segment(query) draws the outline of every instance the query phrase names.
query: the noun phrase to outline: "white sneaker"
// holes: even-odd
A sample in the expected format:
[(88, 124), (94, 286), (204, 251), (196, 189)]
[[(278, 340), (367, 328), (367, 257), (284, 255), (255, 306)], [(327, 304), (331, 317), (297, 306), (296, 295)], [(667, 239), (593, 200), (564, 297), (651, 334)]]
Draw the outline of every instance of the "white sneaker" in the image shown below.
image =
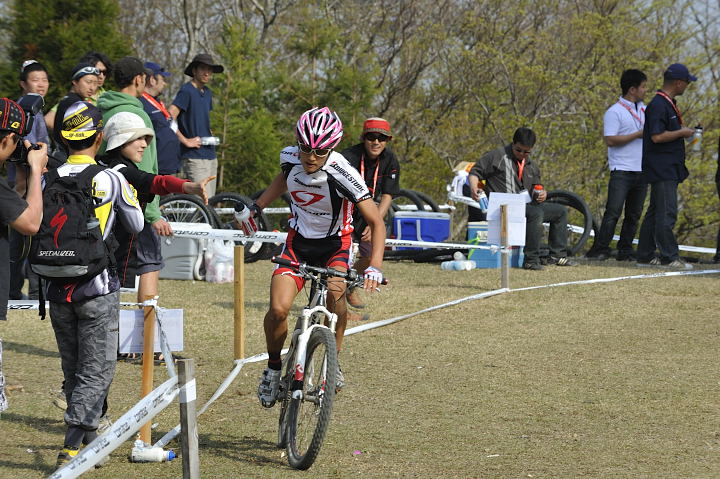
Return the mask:
[(111, 419), (110, 419), (108, 415), (104, 415), (100, 417), (97, 432), (98, 436), (103, 434), (108, 430), (110, 429), (113, 423)]
[(338, 362), (338, 367), (336, 371), (336, 392), (340, 391), (345, 385), (345, 381), (344, 376), (340, 367), (339, 363)]
[(693, 265), (686, 262), (680, 259), (677, 259), (665, 265), (666, 267), (671, 268), (690, 270), (694, 269)]
[(270, 408), (274, 406), (278, 395), (281, 372), (280, 370), (274, 370), (266, 367), (262, 374), (257, 394), (261, 404), (263, 407)]

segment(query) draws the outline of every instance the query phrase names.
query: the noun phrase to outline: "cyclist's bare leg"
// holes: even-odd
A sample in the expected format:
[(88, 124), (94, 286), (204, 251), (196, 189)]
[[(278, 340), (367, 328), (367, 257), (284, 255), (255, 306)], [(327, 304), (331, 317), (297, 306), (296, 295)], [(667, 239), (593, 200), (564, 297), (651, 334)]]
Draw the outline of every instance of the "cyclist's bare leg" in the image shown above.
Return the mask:
[(288, 328), (287, 317), (298, 292), (297, 285), (292, 276), (288, 275), (276, 275), (271, 278), (270, 299), (270, 304), (269, 309), (264, 318), (264, 328), (268, 353), (279, 352), (282, 350), (287, 334)]
[[(336, 341), (337, 351), (341, 350), (344, 334), (346, 328), (348, 312), (345, 293), (346, 287), (346, 283), (341, 278), (332, 278), (328, 280), (328, 309), (337, 314), (338, 318), (336, 326)], [(337, 266), (334, 268), (340, 271), (345, 271), (345, 269)]]

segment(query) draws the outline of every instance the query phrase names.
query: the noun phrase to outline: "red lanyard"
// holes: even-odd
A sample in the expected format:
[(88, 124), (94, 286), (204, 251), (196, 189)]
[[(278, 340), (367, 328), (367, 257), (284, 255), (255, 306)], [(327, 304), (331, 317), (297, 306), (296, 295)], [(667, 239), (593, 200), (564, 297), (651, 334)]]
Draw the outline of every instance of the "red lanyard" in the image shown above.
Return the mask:
[(522, 184), (522, 178), (523, 172), (525, 165), (526, 160), (524, 158), (522, 161), (518, 163), (518, 178), (520, 183)]
[[(618, 100), (618, 104), (627, 110), (635, 120), (639, 123), (640, 127), (643, 127), (644, 123), (644, 119), (642, 118), (633, 111), (629, 106), (625, 104)], [(644, 112), (644, 108), (640, 110)]]
[(165, 107), (163, 103), (158, 100), (147, 93), (143, 92), (143, 97), (151, 104), (162, 112), (166, 119), (170, 120), (171, 116)]
[(682, 120), (682, 116), (675, 103), (667, 94), (661, 91), (658, 91), (657, 94), (665, 98), (672, 106), (676, 113), (678, 117), (679, 124), (682, 126), (683, 122)]
[[(379, 156), (376, 161), (376, 166), (374, 174), (373, 185), (370, 191), (371, 195), (375, 196), (375, 188), (376, 188), (379, 169)], [(361, 157), (361, 161), (360, 168), (361, 177), (365, 180), (365, 158), (364, 153)]]

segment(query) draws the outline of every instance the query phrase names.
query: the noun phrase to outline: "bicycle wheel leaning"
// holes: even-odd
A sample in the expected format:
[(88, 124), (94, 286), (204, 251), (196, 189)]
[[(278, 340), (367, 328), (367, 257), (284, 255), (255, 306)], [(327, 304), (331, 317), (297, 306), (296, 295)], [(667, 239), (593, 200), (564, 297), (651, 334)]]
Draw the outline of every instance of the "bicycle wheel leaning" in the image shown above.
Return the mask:
[(335, 395), (336, 373), (338, 366), (335, 340), (330, 329), (324, 328), (315, 328), (310, 335), (307, 346), (305, 364), (305, 375), (302, 384), (302, 397), (291, 397), (287, 414), (287, 452), (290, 465), (295, 469), (306, 470), (313, 464), (319, 452), (329, 425)]

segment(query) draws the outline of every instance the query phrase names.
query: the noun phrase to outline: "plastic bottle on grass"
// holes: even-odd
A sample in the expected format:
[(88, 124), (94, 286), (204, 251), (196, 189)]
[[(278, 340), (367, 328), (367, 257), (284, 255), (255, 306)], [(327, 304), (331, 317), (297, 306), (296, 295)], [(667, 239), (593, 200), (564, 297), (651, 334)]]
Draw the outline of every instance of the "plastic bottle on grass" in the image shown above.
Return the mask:
[(476, 265), (475, 261), (469, 260), (454, 260), (452, 261), (446, 261), (441, 263), (441, 269), (445, 270), (466, 271), (470, 270), (475, 269)]
[(139, 463), (146, 462), (169, 462), (176, 458), (176, 455), (173, 450), (166, 451), (160, 447), (136, 447), (131, 450), (131, 462)]

